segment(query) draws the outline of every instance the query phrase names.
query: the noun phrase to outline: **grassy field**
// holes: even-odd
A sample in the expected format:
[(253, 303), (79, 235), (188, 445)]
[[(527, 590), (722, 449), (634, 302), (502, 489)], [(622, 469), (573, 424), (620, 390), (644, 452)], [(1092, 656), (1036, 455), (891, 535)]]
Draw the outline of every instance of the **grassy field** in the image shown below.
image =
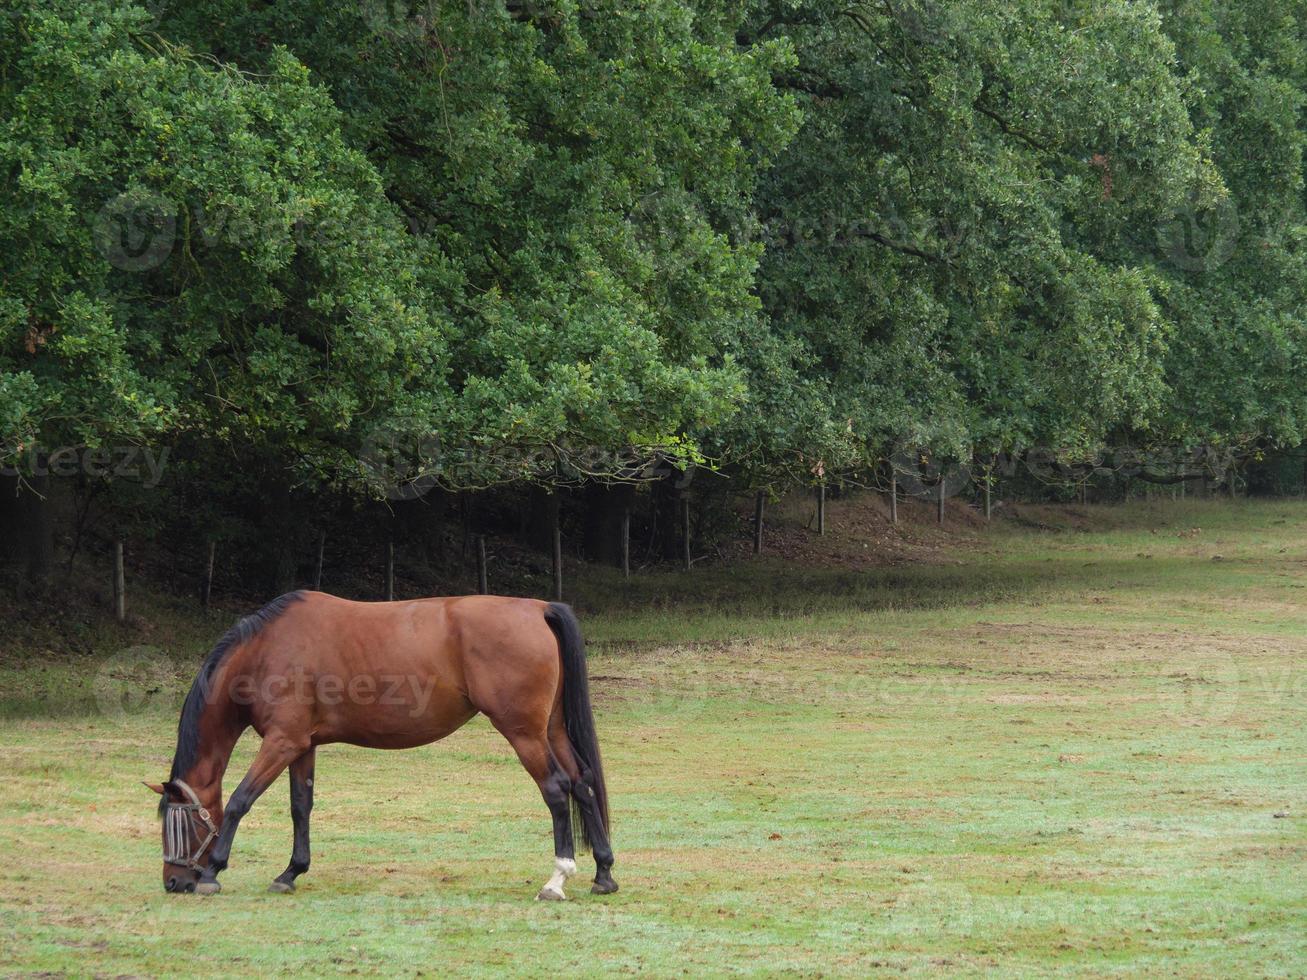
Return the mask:
[[(592, 571), (577, 584), (589, 634), (597, 713), (613, 799), (618, 895), (590, 897), (588, 858), (564, 905), (531, 901), (552, 866), (547, 811), (504, 742), (480, 719), (438, 746), (396, 754), (329, 746), (318, 754), (313, 867), (294, 896), (264, 893), (289, 856), (290, 826), (284, 778), (244, 821), (219, 897), (166, 896), (160, 887), (156, 797), (138, 782), (166, 774), (177, 708), (197, 653), (177, 635), (216, 636), (221, 624), (183, 623), (111, 634), (122, 654), (13, 651), (0, 664), (0, 971), (49, 974), (262, 973), (645, 974), (1120, 973), (1303, 975), (1307, 970), (1307, 801), (1307, 503), (1187, 503), (1057, 512), (1008, 520), (935, 563), (829, 570), (768, 561), (643, 576), (628, 587)], [(130, 703), (114, 701), (116, 682), (144, 679)], [(239, 747), (236, 769), (251, 755), (253, 736)]]

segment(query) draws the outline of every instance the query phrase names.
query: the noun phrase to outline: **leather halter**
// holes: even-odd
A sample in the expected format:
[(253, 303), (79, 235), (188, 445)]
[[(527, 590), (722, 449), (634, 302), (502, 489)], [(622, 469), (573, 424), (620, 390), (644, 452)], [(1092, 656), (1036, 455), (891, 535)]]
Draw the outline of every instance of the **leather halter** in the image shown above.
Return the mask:
[[(170, 781), (170, 785), (176, 788), (188, 798), (189, 802), (179, 803), (168, 801), (165, 807), (165, 832), (164, 863), (182, 865), (201, 872), (206, 868), (198, 859), (218, 834), (218, 830), (207, 809), (200, 804), (197, 795), (185, 781), (175, 779)], [(207, 832), (197, 848), (192, 848), (193, 838), (199, 834), (200, 828), (196, 826), (197, 818)]]

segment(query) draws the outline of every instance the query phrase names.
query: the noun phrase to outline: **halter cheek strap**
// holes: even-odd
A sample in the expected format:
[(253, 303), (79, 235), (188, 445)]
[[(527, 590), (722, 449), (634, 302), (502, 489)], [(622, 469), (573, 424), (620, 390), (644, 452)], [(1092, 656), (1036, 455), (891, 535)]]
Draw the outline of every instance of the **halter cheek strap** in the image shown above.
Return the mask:
[[(165, 812), (165, 836), (164, 859), (166, 863), (186, 866), (197, 871), (204, 871), (204, 866), (198, 859), (219, 832), (208, 810), (202, 806), (195, 791), (183, 780), (172, 780), (170, 784), (181, 792), (189, 801), (184, 803), (167, 802)], [(195, 824), (197, 819), (206, 832), (198, 847), (192, 848), (192, 841), (199, 831)]]

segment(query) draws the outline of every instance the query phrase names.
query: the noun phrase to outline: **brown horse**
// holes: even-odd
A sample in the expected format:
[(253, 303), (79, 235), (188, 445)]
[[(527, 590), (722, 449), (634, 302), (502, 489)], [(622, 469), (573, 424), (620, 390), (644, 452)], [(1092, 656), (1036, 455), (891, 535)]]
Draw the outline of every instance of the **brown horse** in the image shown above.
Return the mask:
[[(206, 659), (183, 705), (170, 780), (160, 785), (147, 784), (162, 796), (165, 890), (215, 894), (241, 818), (283, 770), (289, 768), (294, 838), (290, 866), (269, 886), (271, 891), (293, 892), (295, 879), (310, 867), (309, 830), (316, 746), (336, 742), (388, 749), (415, 747), (444, 738), (481, 711), (508, 741), (539, 788), (554, 820), (555, 870), (536, 898), (564, 900), (563, 885), (575, 871), (575, 841), (592, 848), (597, 868), (592, 893), (614, 893), (606, 789), (590, 701), (583, 640), (575, 615), (563, 604), (491, 595), (376, 603), (354, 602), (315, 592), (296, 592), (281, 597), (229, 629)], [(254, 762), (223, 809), (221, 782), (237, 739), (250, 726), (263, 738)]]

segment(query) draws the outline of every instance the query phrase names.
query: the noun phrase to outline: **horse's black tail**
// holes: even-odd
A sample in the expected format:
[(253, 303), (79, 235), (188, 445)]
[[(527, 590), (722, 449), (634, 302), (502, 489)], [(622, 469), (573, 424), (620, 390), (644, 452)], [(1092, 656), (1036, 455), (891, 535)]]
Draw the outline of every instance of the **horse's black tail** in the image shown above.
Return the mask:
[[(590, 697), (584, 640), (576, 616), (567, 604), (550, 602), (544, 617), (557, 638), (562, 666), (562, 702), (566, 731), (582, 772), (587, 775), (606, 831), (610, 828), (607, 793)], [(587, 849), (591, 846), (589, 834), (577, 802), (574, 796), (572, 802), (573, 830), (582, 846)]]

